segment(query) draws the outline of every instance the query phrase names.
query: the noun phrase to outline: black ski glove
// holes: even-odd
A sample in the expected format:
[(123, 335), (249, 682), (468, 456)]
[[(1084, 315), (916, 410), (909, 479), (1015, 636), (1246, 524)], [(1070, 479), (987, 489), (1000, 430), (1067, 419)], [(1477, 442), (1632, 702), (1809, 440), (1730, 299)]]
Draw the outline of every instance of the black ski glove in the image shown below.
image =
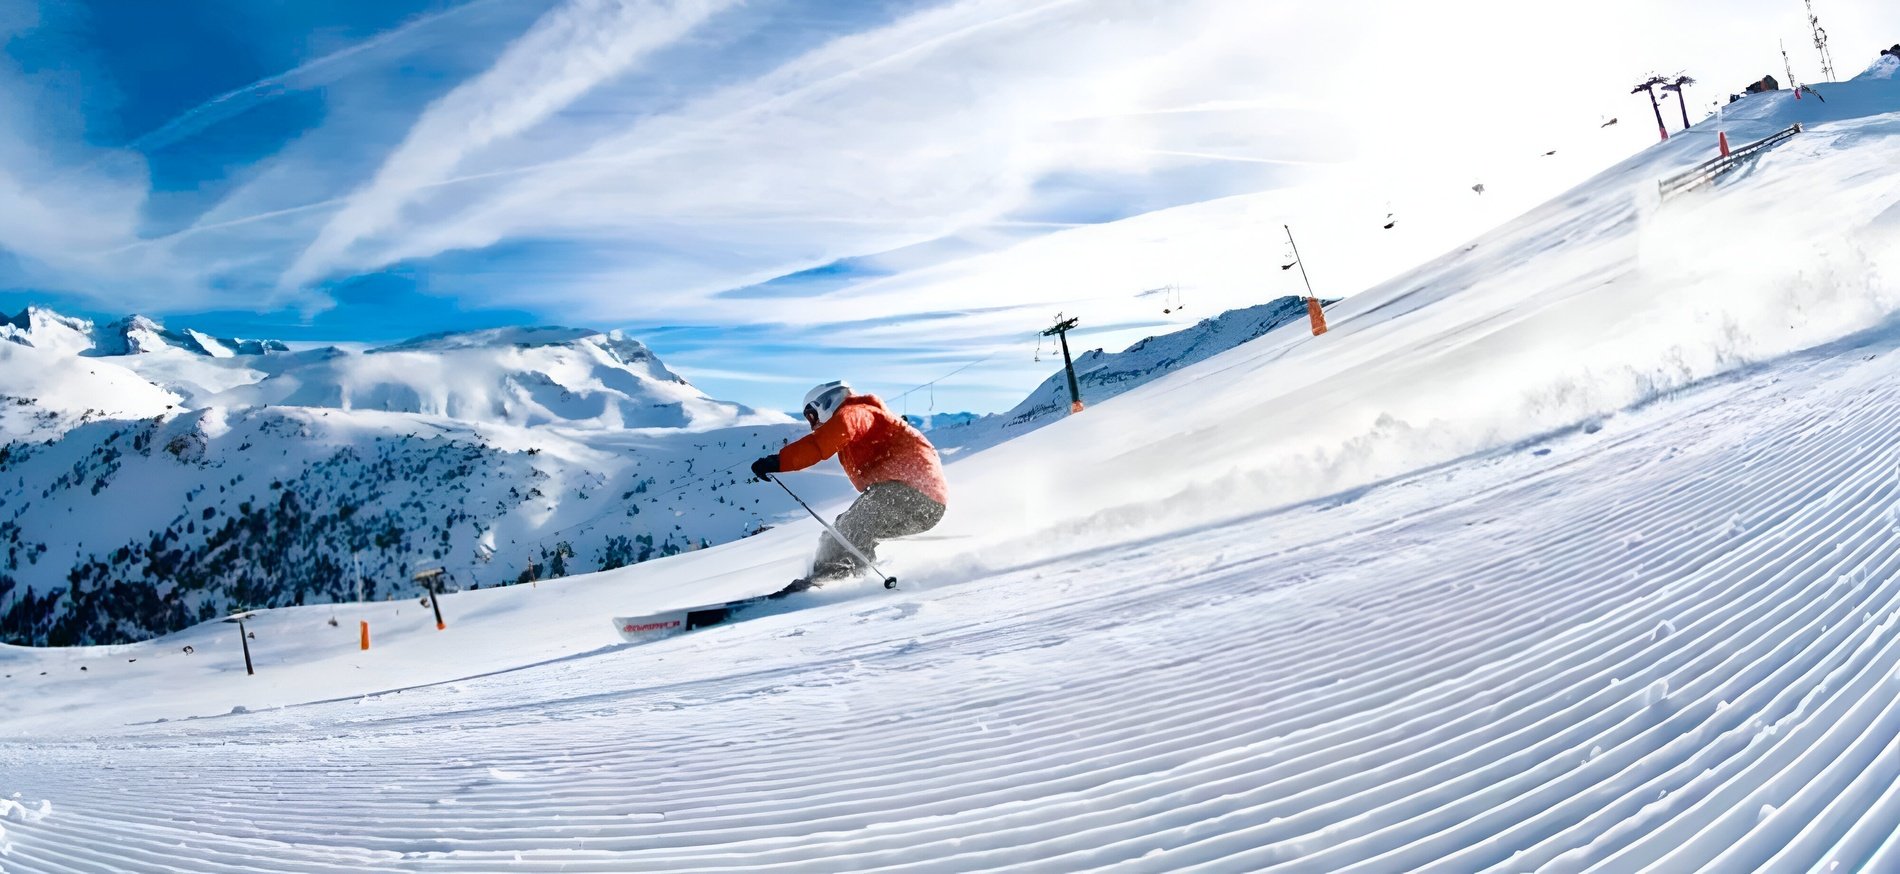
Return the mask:
[(780, 463), (778, 454), (772, 454), (759, 459), (752, 463), (751, 471), (755, 478), (763, 481), (768, 475), (780, 472)]

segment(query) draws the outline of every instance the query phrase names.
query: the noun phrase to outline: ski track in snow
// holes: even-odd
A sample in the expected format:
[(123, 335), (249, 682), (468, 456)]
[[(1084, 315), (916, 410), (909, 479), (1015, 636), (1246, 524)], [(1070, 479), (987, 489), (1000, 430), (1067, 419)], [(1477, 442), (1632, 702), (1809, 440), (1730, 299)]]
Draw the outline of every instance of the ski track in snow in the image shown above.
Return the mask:
[(190, 731), (163, 724), (0, 751), (7, 789), (54, 805), (36, 822), (7, 821), (8, 871), (907, 870), (1039, 869), (1352, 871), (1821, 870), (1896, 870), (1900, 863), (1900, 541), (1895, 540), (1900, 382), (1883, 335), (1761, 375), (1716, 382), (1630, 415), (1617, 427), (1564, 437), (1381, 486), (1349, 504), (1323, 503), (964, 584), (854, 598), (639, 647), (390, 695), (238, 715)]

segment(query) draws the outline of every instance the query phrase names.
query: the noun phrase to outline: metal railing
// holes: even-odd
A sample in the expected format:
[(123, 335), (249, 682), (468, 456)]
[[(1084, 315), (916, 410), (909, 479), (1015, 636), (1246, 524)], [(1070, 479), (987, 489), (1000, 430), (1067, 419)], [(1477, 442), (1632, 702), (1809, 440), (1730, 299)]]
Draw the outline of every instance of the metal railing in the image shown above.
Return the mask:
[(1744, 162), (1803, 131), (1801, 125), (1797, 123), (1766, 138), (1733, 150), (1728, 155), (1720, 156), (1660, 181), (1659, 188), (1663, 199), (1667, 200), (1712, 182)]

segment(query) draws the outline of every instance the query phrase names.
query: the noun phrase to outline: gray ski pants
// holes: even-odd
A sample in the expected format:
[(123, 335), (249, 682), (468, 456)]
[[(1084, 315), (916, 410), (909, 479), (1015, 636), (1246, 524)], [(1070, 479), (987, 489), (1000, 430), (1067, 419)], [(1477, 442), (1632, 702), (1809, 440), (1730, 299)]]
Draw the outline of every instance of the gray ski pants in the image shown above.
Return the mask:
[[(836, 519), (834, 528), (869, 558), (876, 560), (875, 548), (880, 541), (927, 531), (940, 522), (946, 507), (907, 484), (892, 481), (871, 484), (849, 508)], [(846, 577), (858, 572), (860, 562), (827, 532), (822, 537), (813, 565), (812, 579), (819, 582)]]

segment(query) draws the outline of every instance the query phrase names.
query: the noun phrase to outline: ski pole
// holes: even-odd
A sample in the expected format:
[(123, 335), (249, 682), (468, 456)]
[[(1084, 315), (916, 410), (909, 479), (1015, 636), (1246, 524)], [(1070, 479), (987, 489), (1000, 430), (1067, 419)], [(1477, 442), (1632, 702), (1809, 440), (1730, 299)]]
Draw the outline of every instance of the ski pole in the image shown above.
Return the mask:
[(854, 556), (861, 561), (883, 580), (884, 588), (895, 589), (897, 582), (896, 578), (885, 574), (880, 568), (853, 543), (842, 535), (811, 508), (777, 477), (768, 474), (766, 478), (778, 484), (839, 543)]

